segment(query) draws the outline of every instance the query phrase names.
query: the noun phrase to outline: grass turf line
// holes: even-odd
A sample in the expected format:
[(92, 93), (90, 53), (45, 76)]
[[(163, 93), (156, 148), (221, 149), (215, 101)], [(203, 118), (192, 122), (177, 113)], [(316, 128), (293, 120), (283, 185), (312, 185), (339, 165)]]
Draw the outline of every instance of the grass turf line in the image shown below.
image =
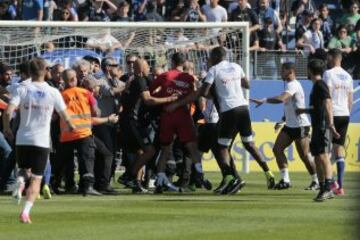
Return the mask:
[[(128, 239), (182, 239), (227, 239), (265, 239), (269, 240), (290, 239), (304, 239), (349, 240), (356, 239), (353, 232), (358, 225), (356, 218), (360, 209), (356, 202), (360, 195), (358, 173), (347, 173), (345, 181), (346, 195), (323, 203), (316, 203), (311, 200), (317, 193), (303, 190), (311, 181), (306, 173), (291, 173), (292, 189), (282, 191), (270, 191), (265, 188), (265, 176), (261, 173), (252, 173), (244, 176), (247, 184), (241, 193), (234, 196), (216, 196), (211, 193), (202, 190), (195, 193), (159, 195), (131, 195), (129, 190), (121, 190), (121, 196), (84, 197), (77, 195), (54, 196), (52, 200), (41, 200), (37, 201), (32, 211), (33, 224), (29, 225), (19, 224), (18, 217), (21, 207), (13, 204), (9, 196), (0, 196), (0, 240), (34, 239), (57, 240), (75, 239), (79, 240)], [(216, 184), (220, 181), (219, 173), (209, 173), (205, 175)], [(120, 188), (116, 183), (115, 187)]]

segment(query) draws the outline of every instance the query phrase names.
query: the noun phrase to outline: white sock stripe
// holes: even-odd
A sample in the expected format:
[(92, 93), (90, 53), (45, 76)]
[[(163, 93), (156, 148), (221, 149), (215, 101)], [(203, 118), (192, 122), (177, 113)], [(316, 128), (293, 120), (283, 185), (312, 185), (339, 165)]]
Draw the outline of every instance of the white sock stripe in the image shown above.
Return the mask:
[(336, 161), (337, 162), (345, 162), (345, 158), (343, 157), (339, 157), (341, 158), (337, 158)]

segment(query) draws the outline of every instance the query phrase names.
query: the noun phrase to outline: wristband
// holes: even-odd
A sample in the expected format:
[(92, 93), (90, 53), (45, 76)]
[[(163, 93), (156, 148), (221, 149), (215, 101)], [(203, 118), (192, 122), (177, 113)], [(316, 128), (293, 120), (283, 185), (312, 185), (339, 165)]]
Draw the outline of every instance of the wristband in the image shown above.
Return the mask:
[(268, 103), (268, 98), (263, 98), (264, 103)]

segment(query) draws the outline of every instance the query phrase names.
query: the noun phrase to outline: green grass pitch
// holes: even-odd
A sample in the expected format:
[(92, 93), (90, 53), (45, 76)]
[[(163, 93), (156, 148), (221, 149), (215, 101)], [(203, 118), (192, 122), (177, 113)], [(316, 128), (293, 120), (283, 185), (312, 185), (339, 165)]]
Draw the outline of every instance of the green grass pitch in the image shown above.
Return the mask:
[[(110, 239), (123, 240), (132, 239), (136, 240), (153, 239), (159, 240), (176, 239), (186, 240), (219, 239), (229, 240), (233, 239), (300, 240), (333, 240), (355, 240), (355, 229), (359, 226), (359, 222), (356, 218), (360, 208), (356, 203), (360, 196), (358, 173), (346, 173), (346, 195), (323, 203), (312, 202), (315, 192), (302, 190), (309, 182), (309, 177), (304, 173), (291, 173), (293, 187), (285, 191), (274, 191), (265, 189), (265, 176), (261, 173), (252, 173), (244, 176), (247, 184), (243, 191), (233, 196), (217, 196), (202, 190), (195, 193), (154, 195), (132, 195), (129, 190), (121, 190), (122, 194), (118, 196), (86, 197), (71, 195), (55, 196), (50, 200), (41, 200), (37, 201), (32, 211), (32, 225), (25, 225), (18, 222), (18, 217), (21, 207), (13, 204), (9, 196), (0, 196), (0, 240), (50, 240), (54, 239), (63, 240), (99, 240)], [(207, 177), (217, 184), (220, 180), (220, 173), (208, 173)], [(119, 184), (114, 186), (120, 188)]]

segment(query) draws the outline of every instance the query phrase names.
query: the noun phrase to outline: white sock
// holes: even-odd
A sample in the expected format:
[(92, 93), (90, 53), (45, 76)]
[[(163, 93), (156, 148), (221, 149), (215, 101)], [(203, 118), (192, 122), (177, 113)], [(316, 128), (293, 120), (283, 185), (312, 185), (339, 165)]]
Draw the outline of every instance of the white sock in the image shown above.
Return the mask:
[(26, 201), (24, 206), (23, 213), (27, 215), (31, 214), (30, 213), (30, 211), (33, 205), (33, 203), (29, 201)]
[(312, 175), (311, 176), (312, 181), (317, 182), (315, 183), (319, 183), (318, 180), (317, 174), (316, 173)]
[(203, 173), (202, 164), (200, 163), (195, 163), (195, 168), (197, 172), (202, 173)]
[(284, 181), (285, 182), (290, 183), (290, 180), (288, 168), (284, 168), (280, 170), (280, 172), (281, 176)]

